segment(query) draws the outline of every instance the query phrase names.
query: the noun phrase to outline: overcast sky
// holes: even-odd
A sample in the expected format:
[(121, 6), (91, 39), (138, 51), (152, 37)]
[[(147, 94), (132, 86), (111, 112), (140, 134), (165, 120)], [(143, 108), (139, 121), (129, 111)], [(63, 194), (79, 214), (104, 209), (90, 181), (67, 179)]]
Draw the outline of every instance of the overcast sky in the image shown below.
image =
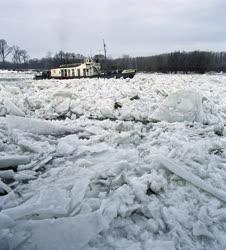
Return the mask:
[(24, 49), (26, 49), (31, 57), (38, 57), (45, 56), (48, 51), (54, 53), (61, 50), (84, 54), (85, 55), (100, 53), (102, 49), (102, 39), (104, 38), (107, 44), (108, 54), (115, 57), (125, 54), (130, 54), (131, 56), (150, 55), (178, 50), (208, 50), (221, 51), (226, 50), (226, 0), (85, 0), (0, 0), (0, 39), (4, 37), (10, 45), (17, 45)]

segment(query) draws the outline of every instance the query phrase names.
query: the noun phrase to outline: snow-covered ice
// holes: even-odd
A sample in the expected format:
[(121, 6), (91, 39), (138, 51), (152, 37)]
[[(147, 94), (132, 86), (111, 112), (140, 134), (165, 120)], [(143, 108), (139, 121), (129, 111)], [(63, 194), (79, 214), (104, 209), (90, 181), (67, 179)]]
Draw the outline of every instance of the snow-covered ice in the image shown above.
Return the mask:
[(32, 73), (0, 71), (0, 249), (41, 250), (60, 250), (79, 249), (83, 250), (120, 249), (148, 250), (177, 249), (226, 249), (226, 140), (224, 128), (226, 121), (226, 74), (207, 75), (198, 75), (138, 74), (132, 79), (32, 80)]

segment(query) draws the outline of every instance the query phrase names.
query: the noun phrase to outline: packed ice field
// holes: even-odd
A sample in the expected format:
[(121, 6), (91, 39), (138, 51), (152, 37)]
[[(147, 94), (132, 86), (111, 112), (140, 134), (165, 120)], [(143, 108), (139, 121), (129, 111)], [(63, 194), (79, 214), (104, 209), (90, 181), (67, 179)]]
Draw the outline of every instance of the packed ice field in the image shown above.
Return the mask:
[(33, 72), (16, 72), (0, 71), (0, 249), (37, 250), (97, 250), (108, 249), (133, 250), (226, 249), (226, 141), (224, 127), (226, 123), (226, 75), (222, 74), (189, 75), (177, 74), (138, 74), (132, 79), (85, 79), (63, 80), (32, 80)]

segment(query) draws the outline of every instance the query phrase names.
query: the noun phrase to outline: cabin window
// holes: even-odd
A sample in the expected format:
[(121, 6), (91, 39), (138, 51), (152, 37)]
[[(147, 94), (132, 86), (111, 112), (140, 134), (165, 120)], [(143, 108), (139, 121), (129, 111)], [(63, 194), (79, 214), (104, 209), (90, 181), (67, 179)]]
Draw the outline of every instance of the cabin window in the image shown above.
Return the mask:
[(72, 71), (72, 76), (75, 76), (75, 72), (73, 68)]
[(54, 71), (53, 69), (53, 73), (56, 73), (55, 69)]
[(61, 72), (61, 77), (64, 77), (64, 70), (59, 71)]
[(83, 76), (86, 76), (86, 69), (83, 69)]
[(68, 76), (70, 76), (70, 69), (68, 69)]
[(64, 76), (67, 77), (67, 70), (65, 68), (64, 72)]
[(79, 78), (80, 76), (80, 69), (77, 69), (77, 72)]

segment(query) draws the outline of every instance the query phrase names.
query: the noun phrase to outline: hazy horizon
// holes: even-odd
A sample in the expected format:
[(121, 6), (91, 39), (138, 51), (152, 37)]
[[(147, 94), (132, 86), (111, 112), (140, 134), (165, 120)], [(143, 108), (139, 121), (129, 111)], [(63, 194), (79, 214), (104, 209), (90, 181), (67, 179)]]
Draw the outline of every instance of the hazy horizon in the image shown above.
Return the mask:
[(95, 0), (87, 2), (68, 0), (63, 1), (55, 0), (41, 0), (37, 1), (21, 0), (9, 0), (0, 3), (0, 21), (1, 39), (6, 39), (9, 45), (17, 45), (27, 50), (30, 57), (35, 57), (39, 58), (45, 56), (49, 52), (55, 53), (60, 50), (78, 53), (80, 53), (86, 56), (92, 54), (102, 53), (103, 48), (102, 39), (106, 40), (108, 55), (114, 57), (118, 57), (125, 53), (131, 56), (147, 56), (166, 53), (174, 51), (190, 51), (195, 50), (222, 51), (226, 51), (226, 29), (225, 24), (226, 18), (224, 14), (226, 7), (226, 1), (222, 0), (201, 0), (198, 2), (194, 0), (189, 1), (179, 0), (155, 0), (151, 1), (143, 0), (139, 1), (131, 0), (126, 0), (122, 2), (118, 0)]

